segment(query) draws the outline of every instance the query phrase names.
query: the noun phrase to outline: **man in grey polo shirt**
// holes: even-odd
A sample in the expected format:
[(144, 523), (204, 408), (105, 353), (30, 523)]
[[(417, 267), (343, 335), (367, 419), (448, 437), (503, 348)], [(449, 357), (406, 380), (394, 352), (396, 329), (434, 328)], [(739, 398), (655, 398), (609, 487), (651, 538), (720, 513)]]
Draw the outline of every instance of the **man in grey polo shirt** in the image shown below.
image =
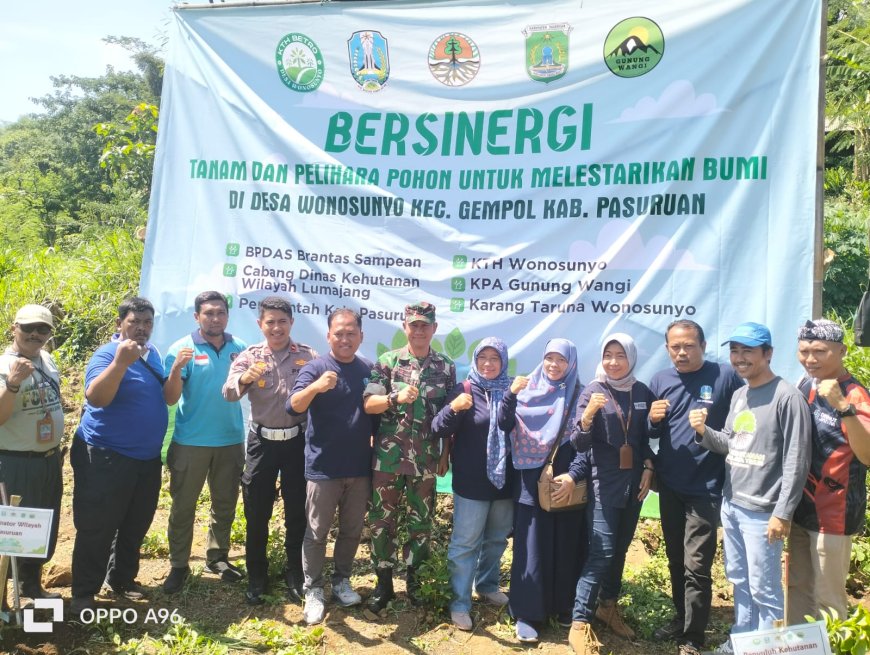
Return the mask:
[[(697, 433), (696, 441), (708, 449), (726, 455), (726, 474), (721, 512), (723, 530), (726, 575), (734, 588), (735, 619), (732, 634), (772, 628), (774, 621), (784, 619), (784, 595), (781, 577), (781, 558), (783, 541), (789, 534), (792, 518), (801, 496), (808, 470), (811, 439), (811, 419), (807, 403), (797, 389), (773, 373), (769, 365), (774, 351), (768, 327), (751, 322), (738, 325), (728, 340), (731, 365), (747, 384), (734, 392), (724, 429), (718, 432), (706, 426), (707, 409), (694, 409), (689, 412), (689, 422)], [(733, 653), (730, 639), (717, 648), (714, 653)]]
[(269, 296), (260, 301), (258, 324), (266, 340), (245, 349), (235, 360), (222, 390), (226, 400), (235, 401), (247, 394), (251, 405), (251, 421), (242, 486), (246, 523), (246, 560), (249, 581), (246, 596), (250, 604), (261, 604), (268, 585), (268, 564), (267, 557), (268, 527), (276, 496), (276, 482), (280, 474), (280, 489), (284, 504), (286, 567), (284, 574), (288, 597), (302, 603), (302, 545), (307, 523), (305, 511), (306, 485), (304, 474), (304, 440), (305, 416), (288, 416), (285, 405), (300, 369), (318, 354), (309, 346), (294, 342), (290, 336), (293, 320), (291, 303), (279, 296)]
[(46, 592), (41, 585), (42, 563), (52, 557), (56, 545), (62, 492), (62, 454), (59, 447), (64, 427), (58, 371), (52, 357), (43, 348), (51, 338), (54, 325), (51, 312), (41, 305), (25, 305), (17, 312), (12, 327), (13, 344), (0, 355), (0, 481), (5, 482), (8, 494), (22, 496), (21, 506), (54, 510), (47, 559), (19, 558), (19, 578), (21, 595), (31, 598), (59, 598), (61, 594)]
[(226, 582), (237, 582), (244, 574), (228, 560), (231, 530), (237, 504), (240, 478), (244, 462), (244, 429), (240, 404), (225, 401), (221, 392), (232, 362), (247, 345), (226, 332), (229, 316), (226, 298), (217, 290), (199, 293), (194, 300), (194, 318), (199, 328), (171, 345), (163, 366), (169, 373), (163, 389), (168, 404), (178, 403), (172, 440), (167, 455), (172, 503), (168, 526), (171, 570), (163, 585), (163, 591), (170, 594), (179, 591), (188, 575), (196, 507), (203, 485), (208, 481), (211, 508), (206, 550), (206, 567)]

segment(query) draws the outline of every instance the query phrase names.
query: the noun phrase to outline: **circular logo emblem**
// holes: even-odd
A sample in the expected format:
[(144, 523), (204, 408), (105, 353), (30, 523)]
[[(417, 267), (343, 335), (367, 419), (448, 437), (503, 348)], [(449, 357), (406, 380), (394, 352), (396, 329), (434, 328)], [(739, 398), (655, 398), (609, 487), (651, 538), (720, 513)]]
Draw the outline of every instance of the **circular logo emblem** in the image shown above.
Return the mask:
[(306, 35), (299, 33), (289, 33), (282, 38), (277, 47), (275, 56), (278, 73), (283, 83), (292, 90), (299, 92), (308, 92), (316, 90), (323, 80), (325, 69), (323, 57), (319, 47)]
[(646, 17), (632, 17), (622, 21), (612, 28), (604, 42), (604, 60), (609, 69), (616, 75), (625, 78), (638, 77), (651, 71), (663, 57), (664, 49), (664, 38), (661, 30), (656, 23)]
[(428, 64), (430, 71), (436, 80), (447, 86), (462, 86), (467, 84), (475, 78), (480, 68), (480, 57), (477, 45), (466, 35), (456, 32), (441, 34), (430, 46), (428, 57)]

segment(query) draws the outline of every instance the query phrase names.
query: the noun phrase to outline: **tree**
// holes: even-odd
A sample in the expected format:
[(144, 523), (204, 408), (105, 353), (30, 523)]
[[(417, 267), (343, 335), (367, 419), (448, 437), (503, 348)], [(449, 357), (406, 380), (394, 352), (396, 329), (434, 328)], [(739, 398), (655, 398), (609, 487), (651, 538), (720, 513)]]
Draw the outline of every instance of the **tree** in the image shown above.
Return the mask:
[(865, 0), (832, 0), (829, 6), (828, 23), (828, 43), (826, 67), (826, 115), (835, 129), (832, 146), (833, 151), (854, 148), (853, 174), (857, 181), (870, 181), (870, 8)]
[[(36, 101), (45, 112), (29, 116), (0, 129), (0, 235), (7, 242), (23, 246), (73, 246), (101, 227), (141, 225), (145, 220), (150, 184), (150, 167), (130, 167), (110, 155), (104, 160), (107, 134), (99, 134), (96, 125), (120, 126), (136, 134), (146, 156), (149, 147), (153, 148), (156, 129), (156, 106), (162, 81), (163, 64), (153, 49), (137, 39), (109, 37), (108, 41), (120, 44), (130, 49), (139, 72), (120, 72), (109, 67), (103, 76), (92, 78), (66, 75), (53, 77), (54, 91)], [(115, 138), (122, 138), (121, 128), (110, 133)], [(139, 109), (140, 105), (154, 109)]]

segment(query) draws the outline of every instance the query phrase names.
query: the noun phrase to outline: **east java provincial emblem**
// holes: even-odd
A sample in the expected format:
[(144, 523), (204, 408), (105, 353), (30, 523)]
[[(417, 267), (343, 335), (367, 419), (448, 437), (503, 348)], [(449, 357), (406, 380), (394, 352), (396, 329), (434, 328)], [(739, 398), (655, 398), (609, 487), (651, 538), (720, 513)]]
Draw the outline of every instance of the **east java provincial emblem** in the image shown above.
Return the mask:
[(351, 74), (362, 90), (369, 92), (376, 92), (381, 90), (389, 77), (389, 57), (387, 41), (380, 32), (368, 30), (354, 32), (348, 42), (348, 51)]
[(548, 83), (559, 79), (565, 75), (568, 69), (569, 57), (569, 35), (573, 28), (568, 23), (552, 23), (527, 26), (522, 32), (526, 40), (525, 57), (525, 67), (530, 78), (534, 81)]

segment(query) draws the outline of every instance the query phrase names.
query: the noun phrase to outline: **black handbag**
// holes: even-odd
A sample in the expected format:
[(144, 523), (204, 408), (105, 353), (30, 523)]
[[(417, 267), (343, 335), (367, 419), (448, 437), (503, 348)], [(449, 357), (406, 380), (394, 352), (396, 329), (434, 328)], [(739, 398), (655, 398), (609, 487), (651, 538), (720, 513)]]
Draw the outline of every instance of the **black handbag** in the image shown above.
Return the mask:
[(863, 295), (856, 311), (854, 321), (854, 342), (856, 346), (866, 347), (870, 346), (870, 287)]

